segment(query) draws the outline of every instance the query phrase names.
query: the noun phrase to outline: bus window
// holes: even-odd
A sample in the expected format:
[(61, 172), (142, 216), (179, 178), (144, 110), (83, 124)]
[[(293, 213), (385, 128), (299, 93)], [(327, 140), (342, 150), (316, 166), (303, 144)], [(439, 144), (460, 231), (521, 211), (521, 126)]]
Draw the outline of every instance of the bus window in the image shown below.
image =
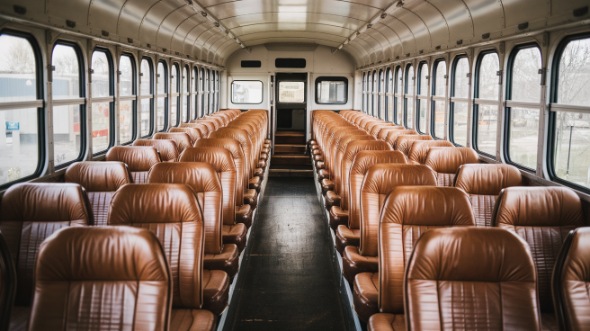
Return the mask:
[(201, 68), (202, 89), (201, 90), (202, 94), (201, 95), (202, 116), (203, 116), (209, 113), (208, 110), (208, 80), (209, 78), (208, 71), (203, 68)]
[(384, 72), (382, 69), (379, 71), (378, 84), (378, 92), (377, 96), (378, 100), (377, 117), (381, 119), (385, 118), (384, 117), (383, 113), (384, 107), (384, 97), (383, 99), (384, 85), (385, 82), (384, 77)]
[[(509, 116), (507, 123), (509, 136), (507, 157), (510, 162), (523, 166), (532, 170), (536, 170), (540, 109), (539, 111), (540, 95), (540, 78), (539, 71), (541, 68), (541, 56), (539, 48), (535, 46), (525, 46), (517, 48), (513, 51), (509, 60), (509, 80), (507, 98), (507, 112)], [(518, 105), (515, 106), (509, 101), (518, 102)]]
[(171, 67), (170, 84), (170, 126), (174, 127), (178, 126), (179, 118), (179, 109), (178, 105), (179, 101), (179, 90), (180, 86), (179, 81), (180, 81), (178, 64), (174, 63)]
[(450, 122), (452, 130), (451, 131), (451, 141), (457, 145), (466, 146), (467, 144), (467, 128), (469, 88), (469, 62), (466, 56), (461, 56), (456, 58), (453, 64), (452, 77), (451, 101), (450, 106)]
[(40, 172), (42, 156), (42, 138), (39, 134), (39, 119), (38, 114), (42, 113), (43, 101), (38, 97), (43, 94), (39, 91), (38, 62), (37, 55), (31, 42), (25, 37), (2, 34), (0, 38), (0, 65), (0, 121), (0, 186), (9, 183), (34, 176)]
[(159, 60), (157, 67), (157, 87), (156, 108), (156, 117), (158, 125), (157, 127), (157, 131), (165, 131), (170, 123), (172, 123), (172, 119), (170, 114), (167, 110), (168, 96), (168, 72), (167, 67), (165, 62)]
[(402, 82), (402, 71), (401, 66), (397, 66), (395, 70), (395, 116), (394, 123), (399, 125), (403, 124), (402, 120), (403, 116), (403, 100), (402, 95), (403, 97)]
[(418, 123), (417, 130), (421, 133), (427, 133), (427, 122), (428, 96), (428, 65), (425, 61), (419, 64), (418, 71), (417, 93), (418, 95), (416, 112), (417, 112)]
[(414, 119), (413, 115), (414, 111), (414, 81), (415, 83), (414, 74), (414, 70), (412, 65), (408, 65), (406, 68), (405, 81), (404, 109), (405, 115), (405, 124), (406, 128), (410, 129), (414, 129)]
[[(140, 137), (146, 137), (152, 134), (153, 128), (153, 106), (154, 72), (151, 59), (147, 58), (143, 58), (141, 62), (141, 78), (140, 82), (141, 86), (140, 102), (141, 106), (140, 121)], [(157, 118), (158, 130), (160, 130), (160, 125), (164, 126), (164, 119)]]
[(193, 70), (193, 74), (192, 78), (193, 84), (193, 93), (192, 91), (193, 99), (193, 115), (192, 119), (197, 119), (199, 116), (199, 68), (194, 66)]
[(120, 73), (119, 86), (119, 139), (121, 144), (130, 143), (134, 137), (134, 117), (136, 100), (135, 89), (136, 85), (135, 62), (132, 56), (124, 54), (120, 59), (119, 69)]
[(377, 116), (378, 98), (378, 76), (377, 71), (373, 71), (372, 77), (371, 92), (371, 101), (370, 114), (373, 116)]
[(496, 147), (497, 127), (499, 112), (499, 78), (497, 74), (499, 71), (499, 61), (497, 53), (493, 52), (485, 52), (479, 55), (476, 67), (476, 77), (474, 93), (475, 102), (474, 103), (474, 123), (475, 149), (494, 158), (496, 157)]
[(182, 72), (182, 86), (181, 90), (182, 94), (182, 122), (189, 122), (190, 118), (189, 104), (190, 102), (190, 88), (188, 84), (189, 74), (188, 66), (184, 65)]
[(440, 139), (445, 139), (445, 117), (446, 94), (447, 70), (446, 63), (443, 59), (435, 61), (433, 71), (434, 73), (432, 91), (432, 124), (433, 136)]
[(553, 151), (552, 168), (553, 176), (588, 189), (590, 185), (590, 96), (587, 89), (590, 84), (590, 36), (579, 37), (566, 39), (560, 46), (556, 58), (557, 65), (554, 74), (554, 88), (552, 109), (553, 139)]
[(394, 120), (394, 109), (393, 90), (394, 82), (392, 68), (388, 67), (386, 73), (386, 85), (385, 89), (386, 93), (385, 104), (385, 119), (390, 122)]
[(110, 53), (106, 50), (100, 49), (96, 49), (93, 53), (91, 61), (92, 111), (92, 124), (91, 129), (92, 135), (92, 149), (95, 154), (101, 153), (107, 150), (112, 145), (110, 121), (114, 107), (113, 96), (114, 91), (113, 86), (113, 66)]
[(53, 129), (54, 151), (54, 163), (56, 167), (64, 166), (73, 161), (81, 160), (84, 149), (85, 124), (83, 111), (84, 107), (81, 83), (83, 80), (81, 66), (81, 58), (79, 49), (72, 44), (59, 43), (54, 46), (52, 55), (53, 79), (53, 96), (54, 100), (60, 100), (59, 104), (53, 107)]

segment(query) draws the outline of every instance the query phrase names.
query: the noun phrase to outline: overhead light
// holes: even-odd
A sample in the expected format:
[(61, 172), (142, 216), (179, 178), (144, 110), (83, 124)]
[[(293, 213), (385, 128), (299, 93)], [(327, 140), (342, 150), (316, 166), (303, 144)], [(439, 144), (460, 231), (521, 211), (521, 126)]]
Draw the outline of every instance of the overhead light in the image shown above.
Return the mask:
[(367, 24), (367, 29), (368, 29), (372, 28), (373, 24), (372, 23), (368, 23), (370, 24)]
[(215, 27), (219, 27), (220, 25), (220, 23), (216, 21), (216, 22), (213, 23)]
[(385, 19), (387, 16), (387, 15), (384, 11), (380, 16), (381, 19)]
[(202, 11), (201, 10), (201, 14), (203, 17), (207, 17), (208, 14), (206, 13), (208, 12)]
[(240, 42), (240, 47), (243, 48), (245, 48), (245, 45), (241, 43)]
[(340, 45), (338, 48), (338, 50), (341, 50), (343, 47), (343, 45)]
[(404, 6), (404, 2), (403, 0), (399, 0), (396, 4), (396, 7), (402, 7)]
[(343, 45), (347, 45), (349, 43), (349, 39), (346, 39), (343, 44)]

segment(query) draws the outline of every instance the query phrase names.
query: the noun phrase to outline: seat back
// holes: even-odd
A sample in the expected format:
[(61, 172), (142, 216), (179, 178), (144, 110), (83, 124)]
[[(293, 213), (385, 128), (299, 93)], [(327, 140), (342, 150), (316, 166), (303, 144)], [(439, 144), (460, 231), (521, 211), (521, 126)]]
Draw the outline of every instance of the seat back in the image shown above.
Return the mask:
[(92, 225), (93, 219), (90, 204), (84, 190), (79, 184), (71, 183), (24, 183), (12, 185), (4, 194), (0, 206), (0, 230), (4, 235), (15, 265), (18, 280), (15, 305), (28, 306), (31, 302), (33, 291), (34, 264), (39, 246), (43, 240), (54, 232), (64, 227)]
[(175, 141), (176, 145), (177, 145), (179, 154), (180, 154), (187, 148), (192, 147), (192, 142), (190, 137), (188, 133), (184, 132), (158, 132), (153, 135), (153, 139), (164, 139), (171, 140)]
[(205, 125), (201, 123), (194, 123), (190, 122), (192, 123), (181, 123), (180, 125), (181, 129), (183, 127), (187, 127), (192, 128), (197, 130), (202, 138), (207, 138), (210, 132), (209, 133), (209, 128)]
[(199, 309), (203, 302), (202, 266), (203, 262), (204, 229), (201, 210), (194, 193), (188, 186), (181, 184), (130, 184), (121, 188), (114, 197), (108, 220), (109, 225), (118, 226), (123, 225), (147, 229), (154, 233), (162, 245), (166, 260), (170, 267), (172, 282), (172, 299), (174, 308)]
[(450, 141), (446, 140), (417, 140), (412, 143), (409, 151), (407, 155), (409, 160), (416, 163), (420, 164), (424, 164), (428, 153), (432, 147), (455, 147)]
[(179, 154), (177, 146), (175, 140), (163, 139), (138, 139), (133, 142), (133, 146), (151, 146), (155, 148), (160, 156), (162, 162), (174, 162), (178, 161)]
[(367, 172), (373, 165), (381, 163), (395, 163), (406, 164), (406, 157), (400, 151), (382, 150), (372, 150), (370, 151), (362, 151), (358, 152), (353, 160), (350, 168), (349, 193), (348, 203), (346, 205), (348, 208), (348, 227), (351, 229), (360, 229), (360, 205), (361, 189), (362, 183)]
[(432, 147), (429, 151), (426, 157), (424, 164), (432, 168), (432, 169), (436, 174), (438, 186), (453, 186), (454, 184), (456, 173), (461, 165), (471, 163), (479, 163), (479, 156), (473, 149), (466, 147), (449, 148), (443, 147)]
[(345, 155), (348, 145), (352, 143), (357, 143), (361, 141), (377, 141), (374, 138), (363, 132), (359, 132), (355, 134), (350, 134), (345, 136), (341, 138), (336, 142), (337, 146), (335, 146), (332, 157), (332, 161), (333, 171), (331, 171), (331, 178), (334, 182), (335, 188), (335, 193), (340, 193), (344, 184), (342, 181), (343, 177), (343, 163), (345, 163)]
[[(253, 177), (253, 174), (257, 164), (254, 164), (253, 151), (253, 145), (251, 140), (247, 132), (241, 129), (228, 127), (227, 128), (223, 128), (210, 134), (210, 138), (230, 138), (234, 139), (239, 142), (245, 157), (247, 173), (249, 178)], [(255, 157), (258, 158), (258, 156)]]
[(13, 306), (16, 292), (17, 280), (16, 272), (13, 259), (10, 252), (4, 236), (0, 232), (0, 330), (8, 330), (9, 328), (12, 306)]
[(205, 252), (220, 252), (222, 243), (220, 242), (222, 227), (222, 204), (223, 196), (222, 187), (216, 172), (210, 164), (202, 162), (177, 162), (179, 163), (165, 164), (163, 163), (155, 165), (150, 172), (148, 178), (148, 183), (165, 183), (184, 184), (191, 188), (196, 196), (202, 211), (205, 235)]
[(403, 136), (412, 135), (416, 135), (417, 137), (418, 133), (415, 130), (411, 129), (393, 130), (389, 129), (387, 135), (385, 138), (385, 141), (392, 146), (393, 149), (395, 149), (397, 142), (398, 137)]
[(193, 146), (195, 142), (203, 137), (200, 131), (194, 128), (188, 127), (173, 127), (168, 130), (168, 131), (172, 133), (185, 133), (189, 136), (190, 140), (190, 145)]
[(578, 195), (570, 189), (563, 187), (509, 187), (501, 191), (493, 214), (492, 225), (513, 231), (525, 240), (531, 248), (532, 257), (537, 269), (538, 286), (541, 310), (548, 313), (553, 311), (550, 287), (551, 275), (557, 256), (568, 233), (573, 229), (584, 225), (581, 201)]
[(470, 330), (540, 330), (540, 317), (538, 312), (536, 288), (536, 278), (533, 261), (526, 243), (521, 239), (507, 231), (500, 229), (469, 227), (434, 229), (423, 234), (410, 257), (405, 276), (404, 291), (406, 324), (407, 330), (440, 330), (450, 328)]
[(92, 213), (94, 217), (94, 225), (102, 226), (106, 225), (108, 211), (112, 197), (118, 188), (133, 181), (125, 163), (114, 161), (85, 161), (83, 162), (76, 162), (72, 164), (66, 169), (65, 176), (65, 181), (79, 184), (85, 188), (92, 209)]
[(223, 195), (222, 208), (223, 224), (230, 225), (235, 224), (236, 190), (237, 175), (236, 170), (232, 156), (227, 149), (219, 147), (193, 147), (186, 150), (180, 157), (180, 162), (202, 162), (210, 164), (216, 172), (222, 187)]
[(36, 285), (29, 330), (125, 330), (168, 330), (171, 298), (171, 277), (161, 245), (152, 233), (143, 229), (105, 227), (99, 228), (80, 227), (60, 230), (48, 238), (41, 246), (36, 267)]
[(491, 226), (492, 215), (497, 197), (503, 188), (522, 185), (522, 179), (520, 171), (515, 167), (511, 165), (501, 164), (465, 164), (460, 166), (456, 177), (454, 186), (463, 190), (469, 195), (469, 199), (473, 210), (477, 226)]
[(590, 301), (587, 290), (590, 282), (590, 228), (584, 227), (570, 232), (566, 238), (555, 264), (553, 271), (552, 284), (552, 290), (555, 307), (556, 316), (561, 330), (567, 330), (578, 331), (590, 329), (590, 319), (588, 318), (590, 310)]
[(404, 155), (409, 156), (410, 149), (412, 145), (415, 141), (431, 141), (434, 139), (429, 135), (416, 135), (411, 134), (411, 135), (399, 135), (395, 142), (394, 149), (401, 151)]
[(396, 188), (387, 198), (382, 210), (379, 237), (379, 306), (381, 312), (396, 313), (403, 313), (403, 275), (407, 261), (418, 239), (426, 232), (432, 229), (457, 226), (474, 226), (475, 222), (466, 193), (456, 188), (429, 186), (402, 186)]
[(127, 164), (129, 170), (133, 179), (133, 183), (145, 183), (147, 178), (147, 174), (152, 165), (153, 165), (162, 161), (155, 147), (147, 146), (113, 146), (106, 154), (106, 161), (119, 161)]
[(378, 256), (378, 235), (381, 210), (386, 198), (397, 186), (418, 185), (423, 185), (432, 186), (436, 184), (436, 180), (434, 174), (430, 168), (422, 165), (394, 164), (376, 164), (368, 170), (361, 187), (361, 224), (360, 228), (361, 230), (359, 251), (362, 256)]

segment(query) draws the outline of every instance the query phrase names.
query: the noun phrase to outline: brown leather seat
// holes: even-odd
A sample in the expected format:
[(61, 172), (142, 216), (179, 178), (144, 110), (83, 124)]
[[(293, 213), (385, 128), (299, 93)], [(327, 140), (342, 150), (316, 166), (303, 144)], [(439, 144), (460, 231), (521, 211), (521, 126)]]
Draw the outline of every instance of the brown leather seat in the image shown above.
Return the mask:
[[(236, 171), (232, 156), (228, 150), (218, 147), (193, 147), (188, 149), (180, 156), (180, 162), (202, 162), (210, 164), (216, 172), (222, 187), (223, 194), (222, 207), (222, 218), (218, 224), (214, 228), (219, 230), (215, 236), (210, 238), (215, 241), (215, 247), (211, 246), (205, 252), (205, 268), (224, 270), (232, 277), (237, 273), (239, 265), (239, 248), (234, 244), (221, 245), (222, 237), (223, 225), (236, 225), (235, 220), (250, 217), (248, 214), (252, 212), (249, 205), (245, 205), (245, 209), (236, 211), (235, 202), (236, 191), (235, 187), (236, 179)], [(206, 236), (206, 243), (209, 238)]]
[(172, 281), (163, 250), (153, 234), (146, 230), (127, 228), (93, 228), (83, 227), (65, 229), (54, 234), (41, 245), (36, 270), (36, 286), (29, 330), (60, 330), (73, 329), (80, 330), (101, 329), (138, 330), (169, 330)]
[(0, 330), (4, 331), (9, 329), (12, 306), (13, 306), (16, 292), (17, 280), (15, 265), (4, 236), (0, 232)]
[[(186, 184), (193, 190), (197, 197), (203, 213), (203, 220), (205, 227), (208, 231), (217, 230), (218, 224), (222, 223), (222, 210), (223, 196), (222, 185), (216, 171), (210, 164), (201, 162), (180, 162), (171, 164), (161, 163), (154, 166), (149, 173), (148, 180), (149, 183), (169, 183)], [(240, 224), (226, 225), (222, 225), (222, 236), (224, 244), (236, 244), (241, 252), (246, 243), (247, 229), (244, 224)], [(210, 235), (217, 236), (216, 232)]]
[(399, 151), (360, 151), (355, 157), (350, 168), (349, 179), (348, 203), (332, 207), (330, 211), (330, 224), (333, 229), (336, 225), (336, 248), (341, 254), (344, 248), (349, 245), (358, 246), (360, 238), (360, 200), (362, 183), (367, 172), (373, 165), (381, 163), (395, 163), (406, 164), (406, 157)]
[(469, 228), (434, 229), (425, 233), (416, 244), (408, 263), (404, 284), (405, 315), (407, 330), (437, 330), (451, 328), (470, 330), (539, 330), (538, 298), (536, 291), (536, 276), (530, 252), (525, 242), (510, 232), (500, 229), (471, 227)]
[(398, 136), (396, 140), (395, 139), (394, 149), (401, 151), (404, 155), (408, 156), (413, 143), (417, 141), (431, 141), (434, 139), (429, 135), (416, 135), (410, 134), (412, 135), (402, 135)]
[(191, 146), (193, 146), (196, 141), (203, 138), (202, 133), (198, 130), (194, 128), (188, 127), (173, 127), (168, 130), (168, 132), (173, 133), (186, 133), (189, 137)]
[(453, 186), (455, 181), (455, 177), (458, 170), (461, 165), (471, 163), (479, 163), (479, 156), (473, 149), (466, 147), (449, 148), (445, 147), (432, 147), (429, 151), (425, 160), (424, 164), (430, 167), (436, 174), (438, 186)]
[(429, 151), (433, 147), (455, 147), (450, 141), (444, 140), (418, 140), (412, 142), (408, 155), (408, 159), (412, 162), (418, 164), (424, 164)]
[(131, 176), (125, 164), (121, 162), (113, 161), (106, 161), (102, 162), (94, 161), (85, 161), (71, 164), (66, 170), (65, 175), (65, 181), (79, 184), (85, 188), (91, 206), (94, 219), (94, 225), (103, 226), (107, 224), (107, 219), (108, 211), (112, 197), (117, 189), (124, 185), (132, 182)]
[(397, 142), (398, 137), (403, 136), (414, 135), (418, 136), (418, 133), (414, 130), (410, 129), (398, 130), (393, 130), (389, 129), (387, 135), (384, 140), (385, 141), (391, 145), (393, 149), (395, 149)]
[(509, 187), (501, 191), (493, 215), (492, 222), (493, 226), (508, 229), (522, 237), (529, 245), (537, 271), (539, 297), (542, 316), (542, 325), (544, 329), (555, 329), (557, 324), (554, 314), (550, 283), (552, 271), (557, 257), (563, 243), (569, 231), (573, 229), (584, 225), (582, 207), (579, 196), (570, 189), (563, 187)]
[[(382, 210), (379, 234), (379, 268), (377, 282), (373, 281), (376, 275), (363, 273), (356, 276), (355, 283), (355, 290), (365, 290), (362, 298), (374, 301), (377, 293), (379, 312), (392, 314), (391, 321), (403, 325), (404, 316), (403, 291), (403, 279), (407, 258), (411, 253), (415, 243), (423, 233), (435, 228), (463, 226), (474, 226), (475, 222), (466, 193), (456, 188), (429, 186), (406, 186), (396, 188), (387, 198)], [(374, 284), (373, 288), (359, 286), (368, 281)]]
[(229, 276), (222, 270), (202, 270), (203, 251), (216, 244), (207, 241), (208, 231), (207, 226), (203, 224), (203, 216), (194, 192), (185, 184), (131, 184), (123, 187), (119, 190), (113, 199), (108, 221), (110, 225), (124, 225), (145, 228), (153, 232), (160, 241), (166, 255), (172, 273), (173, 295), (173, 307), (181, 309), (198, 309), (202, 306), (216, 314), (220, 314), (227, 304), (229, 287)]
[(210, 133), (209, 128), (205, 125), (201, 123), (181, 123), (180, 125), (181, 129), (183, 127), (187, 127), (192, 128), (197, 130), (202, 138), (206, 138), (208, 137)]
[(0, 230), (4, 235), (16, 268), (18, 280), (15, 301), (15, 305), (12, 310), (10, 330), (26, 330), (34, 288), (33, 281), (35, 260), (39, 246), (44, 239), (59, 229), (70, 226), (93, 225), (93, 219), (90, 204), (84, 190), (79, 184), (71, 183), (23, 183), (11, 186), (4, 194), (0, 206)]
[[(256, 208), (257, 204), (258, 195), (255, 189), (247, 189), (248, 185), (248, 174), (247, 172), (245, 156), (240, 144), (237, 140), (230, 138), (209, 138), (199, 140), (195, 145), (195, 147), (221, 147), (226, 149), (229, 151), (233, 158), (236, 170), (236, 208), (240, 208), (245, 203), (250, 205), (252, 209)], [(249, 227), (251, 224), (251, 219), (243, 222)]]
[(455, 187), (462, 189), (469, 195), (469, 199), (475, 216), (476, 225), (481, 226), (491, 226), (492, 216), (497, 197), (503, 188), (522, 185), (522, 179), (520, 171), (514, 166), (503, 164), (465, 164), (459, 167), (455, 181)]
[(164, 139), (171, 140), (175, 141), (176, 145), (177, 145), (179, 154), (181, 154), (187, 148), (192, 147), (192, 143), (189, 134), (182, 132), (158, 132), (153, 135), (153, 139)]
[(132, 146), (151, 146), (155, 148), (160, 156), (162, 162), (177, 162), (179, 155), (178, 149), (175, 141), (167, 139), (138, 139), (133, 142)]
[(590, 330), (590, 298), (588, 294), (590, 275), (590, 228), (585, 227), (571, 231), (564, 241), (563, 246), (556, 261), (553, 271), (552, 282), (552, 291), (556, 314), (560, 329), (575, 331)]
[(152, 165), (161, 162), (160, 156), (155, 148), (150, 146), (114, 146), (106, 154), (106, 161), (119, 161), (125, 163), (130, 171), (134, 183), (146, 183), (148, 172)]

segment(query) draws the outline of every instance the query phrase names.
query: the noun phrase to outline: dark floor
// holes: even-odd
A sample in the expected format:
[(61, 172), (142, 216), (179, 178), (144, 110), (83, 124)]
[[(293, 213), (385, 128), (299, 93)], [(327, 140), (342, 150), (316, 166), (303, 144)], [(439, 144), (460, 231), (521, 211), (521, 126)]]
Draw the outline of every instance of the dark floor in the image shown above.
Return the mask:
[(240, 268), (240, 273), (228, 314), (224, 330), (353, 330), (354, 326), (350, 310), (346, 305), (345, 297), (340, 293), (341, 280), (328, 227), (316, 196), (313, 178), (294, 178), (282, 177), (268, 179), (263, 201), (259, 205), (258, 215), (250, 235), (247, 249)]

